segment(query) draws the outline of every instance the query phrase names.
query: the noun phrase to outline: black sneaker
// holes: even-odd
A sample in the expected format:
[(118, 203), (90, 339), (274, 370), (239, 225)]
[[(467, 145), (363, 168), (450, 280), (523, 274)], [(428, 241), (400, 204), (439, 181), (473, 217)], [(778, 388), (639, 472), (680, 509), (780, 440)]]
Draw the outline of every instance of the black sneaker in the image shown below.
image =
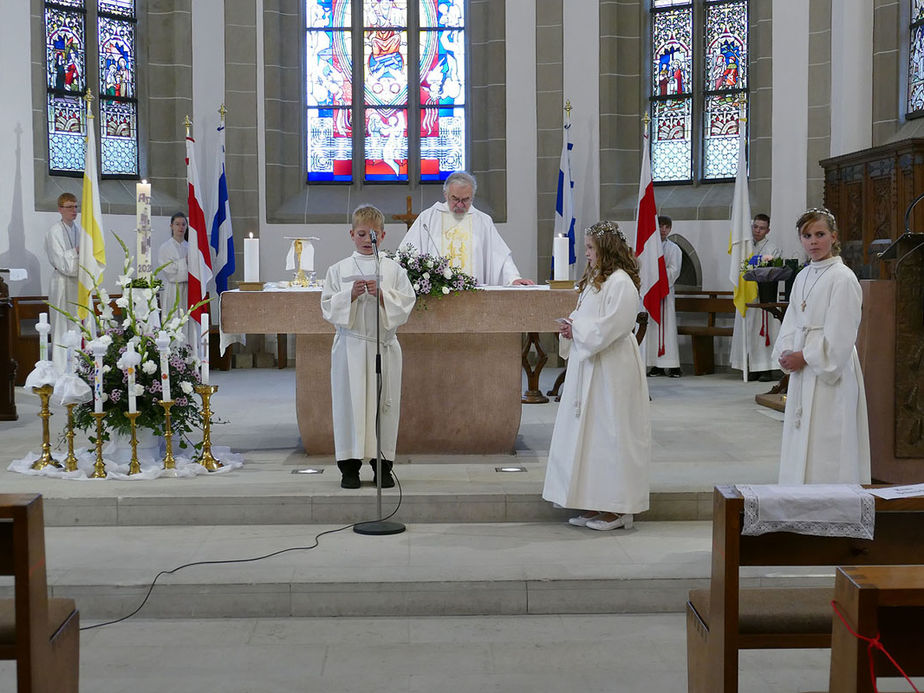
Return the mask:
[[(395, 485), (395, 481), (392, 473), (388, 470), (383, 469), (382, 474), (382, 479), (381, 488), (393, 488)], [(375, 477), (373, 480), (373, 486), (377, 486), (377, 480)]]
[(652, 377), (660, 376), (665, 375), (664, 370), (658, 367), (654, 367), (648, 370), (647, 376)]
[(352, 489), (357, 489), (361, 487), (360, 477), (357, 471), (353, 473), (343, 473), (341, 483), (341, 488)]
[(678, 368), (673, 369), (667, 369), (667, 376), (673, 378), (677, 378), (681, 377), (682, 371)]

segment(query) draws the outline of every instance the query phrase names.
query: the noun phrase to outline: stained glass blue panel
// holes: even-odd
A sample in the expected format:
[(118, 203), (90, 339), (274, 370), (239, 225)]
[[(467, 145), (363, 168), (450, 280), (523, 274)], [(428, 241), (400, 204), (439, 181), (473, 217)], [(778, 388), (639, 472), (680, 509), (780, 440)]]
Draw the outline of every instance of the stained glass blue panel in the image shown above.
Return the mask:
[(99, 70), (100, 78), (99, 95), (105, 96), (136, 98), (135, 81), (135, 49), (134, 24), (130, 22), (101, 17), (98, 24), (99, 38)]
[(127, 18), (135, 18), (135, 0), (98, 0), (98, 11), (101, 13), (106, 13), (120, 17)]
[(352, 181), (352, 160), (353, 156), (351, 112), (349, 108), (330, 108), (326, 109), (308, 108), (307, 113), (307, 161), (309, 182), (343, 182), (348, 183)]
[(656, 95), (686, 94), (691, 92), (692, 60), (692, 9), (687, 7), (652, 14), (652, 38), (653, 54), (651, 94)]
[(86, 86), (84, 14), (45, 7), (46, 56), (46, 66), (47, 88), (61, 92), (84, 93)]
[(310, 106), (344, 106), (352, 103), (352, 32), (348, 31), (332, 30), (334, 31), (307, 31), (306, 82), (307, 86), (306, 103)]
[(420, 104), (426, 106), (433, 105), (456, 106), (465, 104), (465, 32), (461, 30), (441, 30), (437, 31), (420, 31)]
[(924, 24), (914, 27), (911, 31), (909, 58), (909, 69), (908, 98), (907, 111), (912, 112), (924, 109)]
[(692, 176), (691, 97), (652, 102), (653, 109), (651, 127), (651, 161), (652, 177), (654, 181), (675, 181), (690, 180)]
[(443, 27), (463, 28), (465, 23), (464, 6), (464, 0), (419, 0), (419, 24), (420, 28)]
[(55, 5), (63, 6), (71, 8), (80, 9), (84, 9), (85, 5), (84, 0), (53, 0)]
[(352, 4), (350, 0), (306, 0), (306, 7), (307, 28), (350, 28), (352, 24)]
[(60, 96), (49, 93), (47, 99), (49, 146), (49, 169), (55, 172), (82, 172), (84, 168), (85, 150), (85, 113), (83, 101), (79, 96)]
[(691, 5), (693, 0), (652, 0), (652, 8), (673, 7), (678, 6)]
[(445, 180), (453, 171), (466, 169), (465, 144), (465, 108), (439, 108), (425, 108), (421, 110), (420, 146), (421, 150), (421, 181), (434, 181)]
[(133, 176), (138, 174), (137, 105), (131, 102), (100, 100), (101, 161), (100, 170), (101, 175), (118, 175)]
[(924, 19), (924, 0), (912, 0), (912, 4), (911, 19), (912, 23), (920, 20)]
[(705, 100), (704, 137), (704, 154), (703, 176), (705, 180), (728, 178), (733, 178), (737, 172), (739, 140), (739, 116), (746, 111), (746, 93), (725, 95), (707, 96)]
[(748, 45), (747, 2), (731, 2), (707, 7), (705, 18), (705, 37), (706, 53), (704, 62), (706, 90), (738, 89), (747, 87)]
[(366, 105), (374, 105), (401, 106), (406, 104), (408, 95), (407, 88), (407, 32), (388, 29), (379, 29), (364, 32), (364, 92)]
[(408, 161), (407, 109), (383, 109), (367, 108), (366, 113), (365, 150), (365, 181), (408, 181), (407, 165)]
[(407, 27), (407, 0), (363, 0), (363, 26), (369, 28), (380, 27), (403, 28)]

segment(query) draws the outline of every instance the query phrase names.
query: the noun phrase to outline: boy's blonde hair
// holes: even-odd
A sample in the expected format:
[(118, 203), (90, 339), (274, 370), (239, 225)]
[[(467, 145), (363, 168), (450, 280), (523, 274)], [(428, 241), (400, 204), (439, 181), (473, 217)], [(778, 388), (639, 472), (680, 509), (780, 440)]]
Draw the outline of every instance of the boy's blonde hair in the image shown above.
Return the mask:
[(382, 231), (384, 228), (385, 218), (383, 213), (377, 208), (371, 205), (361, 205), (354, 210), (352, 217), (352, 227), (355, 229), (357, 225), (364, 222), (369, 224), (375, 231)]

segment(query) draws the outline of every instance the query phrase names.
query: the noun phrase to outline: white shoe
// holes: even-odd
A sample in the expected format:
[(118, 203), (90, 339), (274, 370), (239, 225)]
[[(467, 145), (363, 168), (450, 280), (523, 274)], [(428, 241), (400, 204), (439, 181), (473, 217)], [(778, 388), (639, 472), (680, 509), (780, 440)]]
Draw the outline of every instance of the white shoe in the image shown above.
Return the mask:
[(629, 514), (623, 514), (611, 521), (606, 521), (598, 519), (591, 519), (585, 523), (585, 527), (600, 531), (607, 531), (619, 528), (631, 529), (633, 526), (633, 515)]
[(567, 521), (572, 525), (577, 526), (587, 526), (591, 521), (595, 521), (595, 518), (599, 517), (600, 513), (591, 516), (587, 516), (581, 515), (571, 518)]

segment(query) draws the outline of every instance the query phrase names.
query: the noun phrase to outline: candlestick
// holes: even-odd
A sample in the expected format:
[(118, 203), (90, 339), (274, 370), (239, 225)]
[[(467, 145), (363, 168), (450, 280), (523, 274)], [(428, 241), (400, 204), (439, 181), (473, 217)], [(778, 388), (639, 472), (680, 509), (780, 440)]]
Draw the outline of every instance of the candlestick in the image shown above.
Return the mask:
[(164, 434), (165, 444), (165, 456), (163, 462), (163, 472), (160, 476), (171, 477), (177, 477), (175, 456), (173, 455), (172, 446), (171, 408), (174, 403), (172, 400), (160, 401), (160, 406), (164, 407), (165, 417), (165, 430)]
[(101, 412), (95, 412), (91, 415), (96, 419), (96, 435), (95, 442), (96, 458), (93, 471), (89, 478), (106, 478), (107, 474), (105, 468), (102, 452), (103, 442), (103, 422), (106, 414)]
[(131, 456), (128, 475), (134, 475), (140, 473), (141, 469), (137, 454), (137, 422), (138, 412), (128, 412), (125, 417), (129, 419), (130, 424), (131, 446)]
[(38, 415), (42, 420), (42, 451), (41, 456), (32, 464), (32, 469), (38, 470), (43, 469), (48, 466), (60, 467), (60, 465), (53, 457), (51, 453), (50, 435), (49, 428), (49, 419), (53, 414), (50, 412), (49, 405), (50, 398), (53, 392), (53, 385), (47, 384), (40, 387), (33, 387), (33, 392), (40, 398), (41, 406)]
[(201, 337), (200, 341), (201, 355), (200, 359), (201, 367), (201, 383), (206, 386), (209, 382), (209, 337), (210, 321), (208, 313), (203, 313), (201, 319)]
[(93, 340), (90, 345), (92, 351), (94, 355), (94, 413), (98, 414), (102, 414), (103, 410), (103, 359), (108, 347), (98, 340)]
[(553, 248), (554, 280), (568, 280), (569, 270), (568, 257), (569, 259), (568, 247), (569, 239), (562, 235), (557, 235), (553, 240)]
[(39, 341), (40, 361), (44, 361), (48, 360), (48, 335), (51, 329), (51, 327), (48, 321), (48, 312), (43, 312), (39, 314), (39, 321), (35, 328), (39, 333)]
[(172, 401), (169, 371), (170, 339), (166, 332), (161, 330), (155, 340), (155, 343), (160, 354), (160, 360), (162, 395), (162, 401)]
[(251, 231), (250, 237), (244, 239), (244, 282), (259, 282), (259, 238), (254, 238)]
[(67, 424), (66, 435), (68, 451), (64, 461), (64, 468), (66, 472), (73, 472), (78, 470), (77, 463), (77, 458), (74, 451), (74, 439), (75, 435), (73, 421), (73, 410), (76, 404), (66, 404), (67, 416)]
[(203, 466), (209, 471), (215, 471), (224, 465), (212, 455), (211, 448), (210, 430), (211, 420), (210, 397), (218, 390), (218, 386), (203, 385), (195, 386), (195, 391), (202, 397), (202, 409), (203, 433), (202, 451), (196, 461)]

